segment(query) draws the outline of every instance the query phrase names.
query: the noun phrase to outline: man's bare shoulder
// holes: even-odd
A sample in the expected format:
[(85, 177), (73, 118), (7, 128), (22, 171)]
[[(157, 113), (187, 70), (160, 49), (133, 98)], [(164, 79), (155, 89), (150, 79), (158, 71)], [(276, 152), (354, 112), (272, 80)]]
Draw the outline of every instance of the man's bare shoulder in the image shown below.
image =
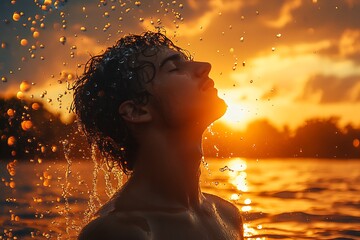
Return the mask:
[(208, 201), (214, 206), (221, 216), (221, 217), (226, 219), (227, 220), (236, 227), (242, 229), (243, 220), (242, 217), (241, 213), (237, 207), (233, 204), (215, 195), (204, 193), (204, 195), (207, 201)]
[(140, 216), (128, 215), (120, 213), (112, 213), (107, 215), (99, 217), (92, 221), (83, 228), (77, 240), (97, 240), (101, 239), (108, 240), (122, 239), (133, 240), (144, 240), (149, 239), (150, 235), (150, 229), (146, 219)]

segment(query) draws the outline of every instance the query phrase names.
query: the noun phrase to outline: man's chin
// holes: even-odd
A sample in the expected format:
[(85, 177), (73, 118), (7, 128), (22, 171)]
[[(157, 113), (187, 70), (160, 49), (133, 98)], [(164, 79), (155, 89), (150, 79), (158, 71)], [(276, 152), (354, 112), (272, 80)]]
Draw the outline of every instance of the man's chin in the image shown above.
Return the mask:
[(223, 116), (226, 112), (228, 106), (227, 105), (223, 99), (219, 98), (217, 100), (213, 102), (211, 106), (209, 106), (209, 109), (211, 113), (212, 117), (211, 123), (217, 120)]
[(220, 118), (226, 113), (228, 106), (224, 100), (220, 98), (219, 97), (219, 102), (218, 111), (219, 115), (217, 119), (216, 120)]

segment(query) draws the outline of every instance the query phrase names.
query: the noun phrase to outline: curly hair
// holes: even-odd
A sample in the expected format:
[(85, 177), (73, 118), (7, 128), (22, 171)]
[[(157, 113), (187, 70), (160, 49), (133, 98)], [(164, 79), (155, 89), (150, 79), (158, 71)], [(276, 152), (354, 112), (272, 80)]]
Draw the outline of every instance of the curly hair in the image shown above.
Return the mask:
[(156, 67), (152, 61), (142, 60), (156, 55), (164, 47), (180, 52), (187, 59), (191, 59), (191, 55), (186, 51), (177, 46), (168, 38), (163, 33), (147, 31), (139, 35), (128, 35), (118, 40), (114, 46), (110, 47), (102, 54), (97, 56), (93, 56), (85, 65), (84, 73), (74, 81), (71, 89), (74, 91), (72, 107), (71, 108), (77, 115), (80, 128), (81, 128), (90, 144), (95, 144), (105, 159), (117, 162), (124, 173), (128, 173), (132, 171), (134, 166), (134, 155), (137, 149), (137, 144), (128, 128), (126, 123), (119, 114), (118, 109), (121, 103), (128, 100), (132, 100), (137, 104), (147, 104), (150, 94), (145, 88), (145, 84), (150, 82), (154, 79), (156, 72)]

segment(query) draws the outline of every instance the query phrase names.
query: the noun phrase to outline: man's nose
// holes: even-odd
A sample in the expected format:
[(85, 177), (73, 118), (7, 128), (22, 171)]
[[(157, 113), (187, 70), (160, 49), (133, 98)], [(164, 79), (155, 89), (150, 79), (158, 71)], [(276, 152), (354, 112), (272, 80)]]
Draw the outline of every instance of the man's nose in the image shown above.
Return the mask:
[(211, 64), (207, 62), (194, 62), (194, 69), (196, 77), (203, 77), (208, 76), (209, 73), (211, 69)]

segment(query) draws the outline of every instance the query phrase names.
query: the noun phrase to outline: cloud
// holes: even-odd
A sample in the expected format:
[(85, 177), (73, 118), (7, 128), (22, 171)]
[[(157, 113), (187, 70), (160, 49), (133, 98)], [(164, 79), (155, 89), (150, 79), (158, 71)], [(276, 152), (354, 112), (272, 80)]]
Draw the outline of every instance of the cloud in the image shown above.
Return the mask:
[[(192, 0), (188, 0), (183, 11), (184, 19), (185, 19), (180, 28), (181, 36), (193, 36), (199, 34), (203, 31), (206, 31), (214, 22), (216, 17), (218, 17), (229, 12), (238, 12), (243, 5), (241, 1), (235, 0), (202, 0), (198, 1)], [(165, 26), (170, 29), (174, 28), (171, 26)]]
[[(239, 95), (244, 95), (247, 102), (258, 102), (257, 105), (271, 101), (271, 104), (280, 106), (284, 109), (288, 106), (293, 106), (301, 104), (310, 104), (317, 105), (320, 111), (319, 104), (352, 104), (359, 100), (360, 90), (360, 68), (358, 64), (350, 59), (336, 58), (331, 58), (326, 55), (318, 54), (317, 51), (328, 48), (333, 46), (331, 41), (324, 40), (316, 43), (284, 46), (279, 46), (276, 51), (270, 54), (264, 53), (247, 62), (247, 66), (242, 72), (232, 72), (231, 77), (236, 83), (236, 87)], [(269, 111), (265, 108), (263, 108), (264, 113)], [(237, 100), (239, 105), (243, 101)], [(309, 80), (309, 76), (314, 76), (310, 79)], [(248, 81), (252, 81), (251, 85)]]
[(360, 53), (360, 30), (356, 29), (346, 29), (343, 33), (339, 41), (339, 50), (340, 56), (345, 57), (350, 57), (354, 55), (359, 55)]
[(360, 93), (360, 75), (341, 78), (332, 75), (328, 76), (322, 75), (316, 75), (309, 78), (304, 88), (302, 96), (300, 98), (301, 100), (318, 99), (319, 103), (326, 104), (330, 103), (349, 102), (360, 101), (359, 97)]
[(287, 1), (281, 8), (279, 15), (276, 20), (271, 20), (267, 22), (267, 25), (271, 27), (278, 28), (282, 28), (293, 20), (292, 10), (299, 8), (302, 4), (302, 1), (300, 0), (293, 0), (291, 1)]

